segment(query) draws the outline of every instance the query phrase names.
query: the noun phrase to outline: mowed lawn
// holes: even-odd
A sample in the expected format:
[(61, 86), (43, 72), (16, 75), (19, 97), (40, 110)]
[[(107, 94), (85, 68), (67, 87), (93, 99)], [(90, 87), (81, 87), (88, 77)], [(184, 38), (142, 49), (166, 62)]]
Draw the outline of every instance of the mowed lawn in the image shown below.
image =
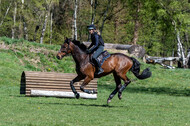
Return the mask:
[[(190, 70), (177, 69), (167, 70), (169, 69), (164, 69), (157, 65), (156, 66), (150, 65), (142, 64), (142, 68), (150, 67), (153, 74), (151, 78), (144, 80), (139, 80), (130, 72), (127, 74), (132, 81), (132, 82), (123, 93), (123, 97), (121, 101), (115, 96), (110, 104), (107, 106), (107, 99), (110, 93), (114, 90), (115, 86), (114, 80), (112, 75), (98, 79), (98, 100), (80, 99), (52, 98), (53, 97), (27, 97), (19, 94), (20, 86), (20, 79), (22, 71), (31, 69), (26, 67), (21, 64), (19, 58), (12, 54), (0, 51), (0, 126), (10, 126), (8, 125), (25, 126), (65, 126), (136, 126), (190, 126)], [(67, 69), (74, 69), (72, 66)], [(70, 70), (63, 70), (66, 72)]]

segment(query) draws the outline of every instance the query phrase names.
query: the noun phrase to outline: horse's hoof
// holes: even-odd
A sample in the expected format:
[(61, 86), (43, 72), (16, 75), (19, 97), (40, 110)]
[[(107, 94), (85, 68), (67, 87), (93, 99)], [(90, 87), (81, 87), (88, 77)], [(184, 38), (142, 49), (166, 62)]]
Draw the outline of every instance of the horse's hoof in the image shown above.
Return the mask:
[(119, 100), (123, 99), (122, 98), (122, 95), (118, 96)]
[(107, 102), (108, 105), (111, 101), (111, 99), (108, 99)]
[(122, 94), (120, 92), (118, 95), (119, 100), (123, 99), (122, 98)]
[(79, 99), (80, 95), (79, 93), (76, 93), (76, 98)]

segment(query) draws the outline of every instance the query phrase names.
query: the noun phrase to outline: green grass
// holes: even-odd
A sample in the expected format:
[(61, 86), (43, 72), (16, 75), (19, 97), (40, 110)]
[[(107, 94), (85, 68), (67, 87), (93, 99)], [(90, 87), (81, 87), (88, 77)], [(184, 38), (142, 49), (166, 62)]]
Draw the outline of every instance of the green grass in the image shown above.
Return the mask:
[[(99, 125), (104, 126), (156, 126), (190, 126), (190, 70), (177, 69), (167, 70), (169, 69), (164, 69), (157, 65), (156, 66), (144, 64), (142, 64), (142, 69), (143, 69), (149, 66), (153, 74), (151, 78), (144, 80), (139, 80), (130, 72), (126, 75), (133, 81), (124, 91), (122, 100), (119, 100), (116, 95), (109, 105), (105, 104), (110, 93), (114, 90), (115, 86), (114, 80), (112, 75), (104, 77), (98, 80), (98, 100), (80, 99), (71, 99), (47, 97), (27, 97), (19, 94), (20, 88), (20, 79), (22, 71), (31, 70), (36, 71), (53, 71), (74, 73), (74, 63), (71, 57), (67, 57), (60, 61), (55, 58), (54, 53), (60, 48), (57, 46), (41, 45), (36, 43), (32, 43), (22, 40), (14, 40), (15, 42), (8, 38), (0, 38), (0, 44), (5, 43), (10, 49), (4, 49), (0, 48), (0, 126), (14, 125), (15, 126), (45, 126), (43, 125), (52, 126), (87, 126), (85, 125), (95, 126)], [(42, 49), (40, 53), (36, 51), (31, 52), (32, 49)], [(32, 62), (30, 59), (38, 59), (39, 63)], [(9, 43), (4, 42), (9, 40)]]

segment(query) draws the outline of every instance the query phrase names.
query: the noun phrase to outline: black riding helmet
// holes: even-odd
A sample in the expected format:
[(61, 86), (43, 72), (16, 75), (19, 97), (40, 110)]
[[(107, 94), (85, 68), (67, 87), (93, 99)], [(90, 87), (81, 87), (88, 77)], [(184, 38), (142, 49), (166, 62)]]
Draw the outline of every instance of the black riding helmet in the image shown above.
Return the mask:
[(88, 30), (93, 30), (94, 29), (95, 31), (96, 27), (92, 24), (88, 26), (87, 27)]

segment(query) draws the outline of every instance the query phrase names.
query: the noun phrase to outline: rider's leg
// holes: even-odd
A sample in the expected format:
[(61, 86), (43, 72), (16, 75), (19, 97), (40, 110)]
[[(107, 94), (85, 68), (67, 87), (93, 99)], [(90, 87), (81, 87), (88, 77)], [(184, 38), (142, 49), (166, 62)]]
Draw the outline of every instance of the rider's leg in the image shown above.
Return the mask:
[(104, 71), (101, 67), (101, 65), (97, 59), (94, 59), (94, 62), (96, 62), (95, 65), (96, 63), (97, 73), (98, 74), (100, 74), (104, 72)]
[(98, 69), (98, 74), (104, 73), (103, 72), (103, 68), (102, 70), (101, 65), (97, 59), (99, 55), (103, 52), (104, 48), (103, 46), (99, 46), (98, 48), (94, 53), (92, 57), (92, 58), (96, 65), (97, 71)]

